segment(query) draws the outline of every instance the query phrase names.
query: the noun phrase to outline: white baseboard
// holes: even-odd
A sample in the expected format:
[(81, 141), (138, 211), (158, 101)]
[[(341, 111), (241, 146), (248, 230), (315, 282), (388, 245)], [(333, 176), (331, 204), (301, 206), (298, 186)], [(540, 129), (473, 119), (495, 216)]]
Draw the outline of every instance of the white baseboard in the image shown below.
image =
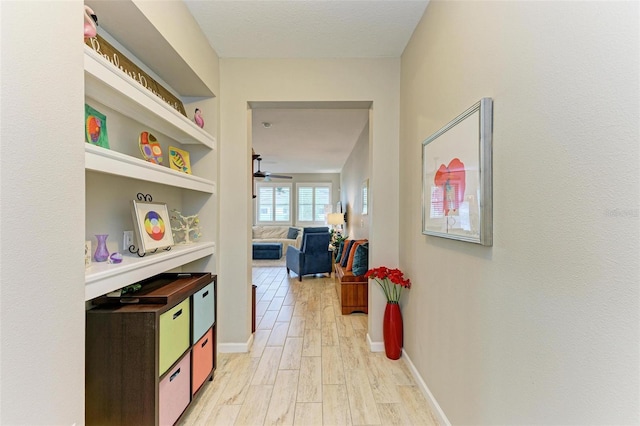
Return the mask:
[(433, 413), (440, 425), (447, 426), (451, 426), (451, 424), (421, 376), (405, 350), (403, 348), (402, 353), (402, 358), (407, 366), (408, 366), (418, 386), (429, 403)]
[(218, 343), (217, 347), (218, 353), (245, 353), (249, 351), (253, 343), (254, 336), (252, 333), (246, 343)]
[(369, 348), (370, 352), (384, 352), (384, 342), (373, 342), (370, 337), (369, 333), (367, 333), (367, 341)]

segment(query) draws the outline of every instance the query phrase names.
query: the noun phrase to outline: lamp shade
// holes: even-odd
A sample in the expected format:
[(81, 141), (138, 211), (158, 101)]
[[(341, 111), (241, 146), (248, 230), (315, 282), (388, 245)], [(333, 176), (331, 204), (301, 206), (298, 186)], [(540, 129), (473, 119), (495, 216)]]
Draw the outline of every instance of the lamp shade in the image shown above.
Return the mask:
[(327, 217), (327, 223), (330, 225), (340, 225), (344, 223), (344, 217), (342, 213), (329, 213)]

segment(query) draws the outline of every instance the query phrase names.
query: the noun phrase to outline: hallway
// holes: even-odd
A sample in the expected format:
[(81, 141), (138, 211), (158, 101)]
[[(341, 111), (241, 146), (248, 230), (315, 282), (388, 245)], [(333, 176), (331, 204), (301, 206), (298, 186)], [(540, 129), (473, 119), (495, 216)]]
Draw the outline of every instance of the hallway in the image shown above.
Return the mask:
[(306, 277), (299, 283), (295, 274), (288, 278), (284, 267), (253, 267), (253, 282), (257, 287), (257, 327), (251, 352), (243, 354), (219, 354), (214, 381), (206, 383), (206, 387), (182, 420), (180, 425), (270, 425), (275, 424), (316, 425), (436, 425), (427, 402), (402, 360), (391, 361), (382, 353), (370, 353), (366, 344), (367, 316), (363, 314), (341, 315), (333, 278), (319, 277)]

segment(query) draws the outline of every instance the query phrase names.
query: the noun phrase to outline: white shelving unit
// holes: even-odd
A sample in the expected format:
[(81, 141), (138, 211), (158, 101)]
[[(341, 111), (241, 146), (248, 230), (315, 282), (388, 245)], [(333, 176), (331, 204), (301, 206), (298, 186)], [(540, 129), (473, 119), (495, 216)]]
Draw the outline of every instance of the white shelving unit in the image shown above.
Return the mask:
[(146, 124), (150, 127), (183, 144), (201, 144), (212, 149), (216, 148), (216, 139), (151, 92), (102, 57), (89, 47), (85, 45), (85, 96), (95, 99), (126, 116), (135, 116), (137, 120)]
[(90, 271), (85, 274), (85, 300), (89, 300), (123, 287), (123, 283), (133, 283), (183, 265), (190, 262), (215, 253), (215, 243), (194, 243), (187, 245), (175, 245), (168, 251), (164, 251), (140, 257), (135, 254), (125, 254), (121, 264), (93, 263)]
[[(85, 171), (98, 173), (87, 190), (97, 192), (107, 200), (100, 200), (101, 207), (114, 208), (98, 220), (91, 215), (96, 198), (87, 197), (87, 215), (88, 229), (96, 229), (108, 221), (110, 230), (117, 229), (116, 235), (130, 229), (127, 225), (131, 217), (129, 206), (124, 206), (123, 199), (125, 192), (141, 186), (150, 186), (161, 194), (154, 194), (154, 201), (163, 197), (163, 192), (174, 200), (178, 199), (186, 206), (180, 206), (200, 214), (204, 212), (213, 215), (216, 192), (215, 172), (210, 171), (218, 162), (208, 157), (206, 167), (199, 167), (211, 176), (204, 177), (182, 173), (164, 166), (154, 164), (119, 151), (122, 142), (110, 143), (112, 150), (85, 143)], [(107, 121), (107, 131), (112, 124), (127, 126), (133, 121), (180, 144), (205, 147), (205, 151), (216, 151), (216, 138), (196, 125), (190, 120), (102, 57), (89, 47), (85, 45), (85, 95), (88, 103), (94, 100), (115, 112)], [(123, 263), (92, 262), (85, 274), (85, 300), (89, 300), (160, 273), (182, 267), (196, 261), (215, 255), (215, 236), (210, 233), (206, 240), (186, 245), (175, 245), (168, 251), (161, 251), (141, 257), (134, 254), (123, 253)], [(102, 192), (105, 186), (114, 186), (114, 181), (121, 187)], [(194, 161), (203, 161), (201, 153)], [(122, 178), (127, 180), (109, 181)], [(209, 229), (216, 229), (212, 224)], [(134, 133), (132, 139), (138, 138)]]
[(215, 194), (215, 182), (192, 175), (186, 174), (139, 159), (107, 149), (89, 144), (85, 144), (85, 169), (108, 174), (136, 179), (151, 182), (160, 183), (166, 185), (208, 193)]

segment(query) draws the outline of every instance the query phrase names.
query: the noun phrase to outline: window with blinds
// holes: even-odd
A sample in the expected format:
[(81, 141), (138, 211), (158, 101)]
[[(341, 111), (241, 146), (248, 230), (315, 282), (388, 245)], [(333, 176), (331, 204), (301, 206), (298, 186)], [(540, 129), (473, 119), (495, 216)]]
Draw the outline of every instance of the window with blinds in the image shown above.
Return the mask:
[(317, 225), (326, 225), (327, 206), (331, 206), (332, 203), (331, 198), (332, 187), (331, 183), (300, 183), (296, 184), (297, 194), (297, 224), (308, 226)]
[(291, 184), (261, 183), (257, 183), (257, 212), (256, 216), (258, 224), (291, 224)]

